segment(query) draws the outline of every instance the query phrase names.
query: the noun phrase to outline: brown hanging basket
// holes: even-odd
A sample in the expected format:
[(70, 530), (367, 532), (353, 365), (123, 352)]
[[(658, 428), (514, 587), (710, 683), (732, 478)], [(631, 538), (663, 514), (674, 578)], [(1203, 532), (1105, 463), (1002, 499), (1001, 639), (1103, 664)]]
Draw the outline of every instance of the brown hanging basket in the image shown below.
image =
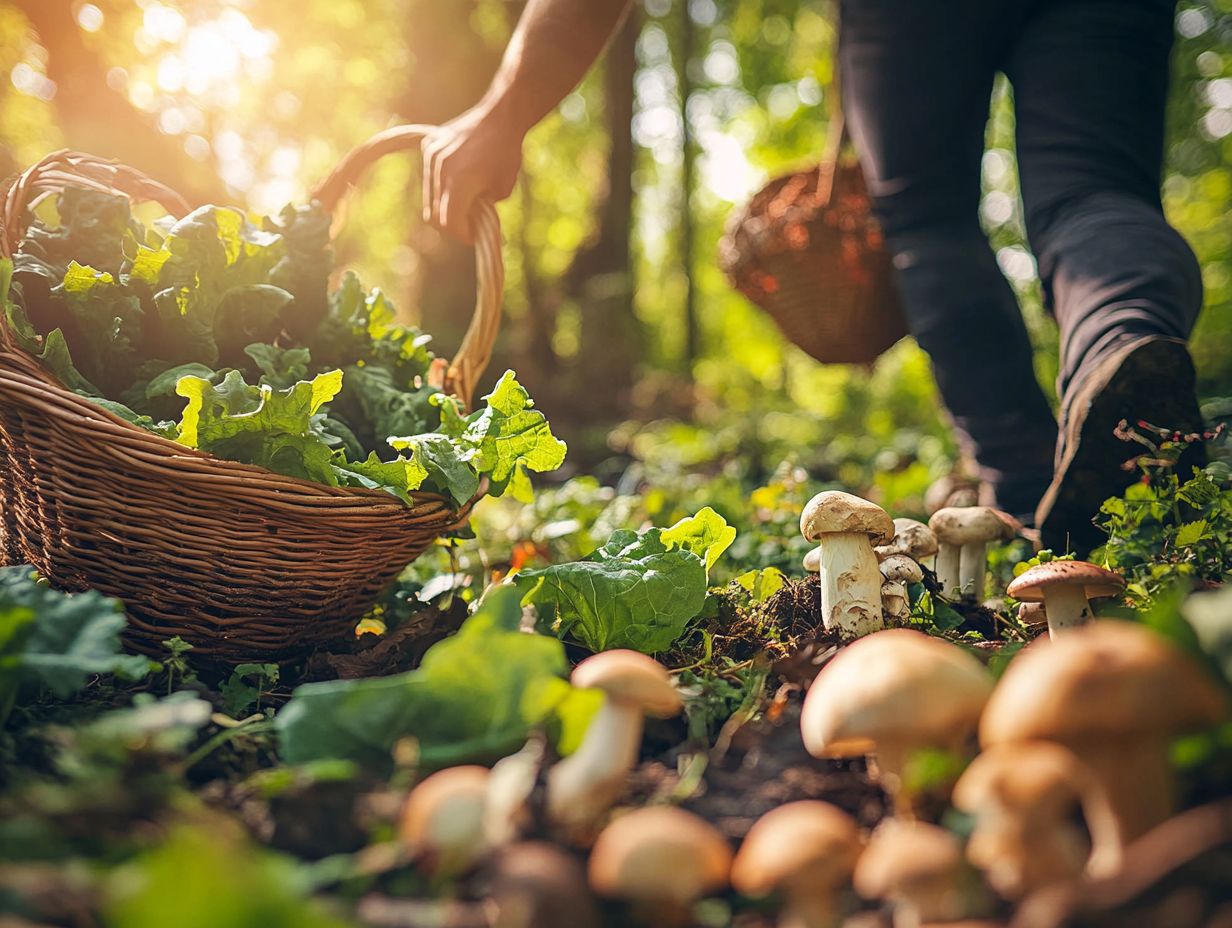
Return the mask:
[(720, 246), (720, 264), (732, 285), (769, 314), (789, 340), (822, 363), (870, 364), (908, 332), (892, 279), (892, 264), (871, 207), (860, 165), (840, 158), (845, 136), (840, 123), (832, 132), (833, 145), (820, 166), (773, 179), (731, 218)]
[[(381, 491), (333, 488), (200, 453), (131, 425), (67, 389), (19, 347), (0, 313), (0, 564), (30, 563), (55, 584), (69, 590), (95, 589), (123, 600), (130, 615), (128, 636), (135, 648), (158, 653), (161, 641), (177, 634), (193, 645), (195, 654), (227, 662), (292, 659), (318, 645), (347, 636), (384, 587), (439, 536), (466, 523), (473, 500), (458, 510), (441, 494), (414, 492), (412, 507)], [(77, 152), (53, 153), (15, 179), (5, 192), (0, 220), (0, 257), (12, 257), (25, 231), (34, 199), (72, 185), (125, 194), (135, 201), (155, 200), (176, 217), (189, 211), (182, 197), (130, 168)], [(500, 322), (504, 273), (499, 222), (490, 203), (476, 207), (478, 299), (464, 342), (442, 378), (444, 387), (467, 403), (488, 360)], [(403, 126), (380, 134), (349, 153), (314, 196), (332, 212), (355, 180), (382, 154), (415, 148), (429, 127)]]

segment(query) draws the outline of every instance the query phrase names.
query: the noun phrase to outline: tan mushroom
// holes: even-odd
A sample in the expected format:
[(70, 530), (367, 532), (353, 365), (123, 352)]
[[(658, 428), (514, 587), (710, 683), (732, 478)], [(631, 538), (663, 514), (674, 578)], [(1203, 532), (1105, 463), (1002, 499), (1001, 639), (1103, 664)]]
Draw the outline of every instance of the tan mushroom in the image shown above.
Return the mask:
[(817, 547), (813, 547), (807, 553), (803, 559), (802, 566), (806, 573), (817, 574), (820, 570), (820, 549)]
[(993, 687), (992, 677), (976, 658), (958, 646), (910, 629), (891, 629), (868, 636), (844, 648), (819, 673), (807, 693), (801, 717), (801, 732), (806, 749), (815, 757), (874, 755), (883, 786), (894, 796), (897, 812), (910, 816), (912, 796), (903, 779), (903, 769), (913, 752), (929, 747), (963, 753)]
[(783, 805), (762, 816), (748, 832), (734, 861), (731, 876), (732, 885), (742, 895), (754, 898), (776, 893), (782, 896), (783, 903), (778, 922), (779, 928), (832, 928), (841, 922), (840, 898), (843, 889), (850, 880), (861, 848), (860, 829), (852, 818), (832, 805), (817, 801), (798, 801)]
[(1048, 620), (1044, 603), (1021, 602), (1017, 611), (1017, 619), (1024, 625), (1030, 627), (1047, 626)]
[(858, 637), (880, 629), (883, 625), (880, 593), (881, 579), (872, 546), (889, 540), (893, 533), (893, 524), (888, 514), (875, 504), (841, 491), (827, 491), (812, 497), (801, 515), (801, 531), (806, 539), (819, 545), (819, 575), (822, 617), (825, 629), (849, 637)]
[(1228, 707), (1224, 692), (1193, 659), (1144, 626), (1126, 622), (1099, 620), (1053, 639), (1038, 639), (1013, 659), (997, 687), (980, 722), (980, 739), (985, 747), (1032, 740), (1055, 741), (1068, 747), (1094, 774), (1110, 801), (1122, 847), (1168, 818), (1174, 807), (1174, 774), (1168, 758), (1171, 739), (1183, 733), (1213, 727), (1227, 717)]
[(961, 844), (953, 834), (937, 826), (924, 823), (887, 820), (875, 830), (856, 866), (854, 880), (855, 889), (862, 897), (889, 902), (893, 907), (893, 928), (918, 928), (925, 921), (953, 921), (970, 915), (978, 889), (963, 859)]
[(727, 884), (732, 864), (732, 852), (724, 836), (700, 817), (675, 807), (652, 806), (638, 809), (616, 819), (601, 832), (593, 848), (589, 863), (589, 878), (592, 888), (602, 896), (626, 900), (643, 913), (653, 913), (653, 925), (665, 927), (689, 924), (691, 908), (696, 901), (723, 888)]
[(893, 555), (904, 555), (920, 563), (935, 555), (938, 549), (938, 541), (936, 535), (926, 524), (910, 518), (897, 518), (893, 520), (894, 534), (889, 543), (874, 547), (874, 552), (880, 562)]
[(957, 508), (974, 506), (978, 504), (979, 483), (976, 478), (960, 473), (951, 473), (934, 481), (925, 492), (924, 499), (925, 511), (930, 515), (943, 508)]
[(908, 588), (904, 583), (894, 580), (884, 580), (881, 587), (881, 600), (884, 617), (900, 621), (909, 617), (911, 612), (909, 592)]
[(573, 671), (571, 682), (576, 688), (596, 688), (604, 693), (603, 703), (591, 721), (579, 749), (553, 767), (548, 773), (547, 806), (549, 820), (568, 830), (596, 825), (622, 792), (627, 774), (637, 761), (641, 743), (644, 715), (670, 717), (682, 709), (682, 700), (665, 667), (646, 655), (634, 651), (618, 649), (599, 653), (581, 662)]
[(1119, 575), (1089, 562), (1066, 560), (1055, 560), (1035, 565), (1014, 579), (1007, 587), (1007, 595), (1024, 603), (1043, 603), (1050, 636), (1087, 624), (1091, 616), (1089, 599), (1118, 595), (1125, 589), (1125, 580)]
[[(1120, 865), (1121, 851), (1116, 824), (1101, 785), (1071, 751), (1056, 743), (1040, 741), (998, 745), (979, 755), (959, 779), (953, 793), (953, 806), (974, 816), (976, 823), (966, 849), (968, 860), (986, 874), (989, 884), (1003, 897), (1014, 901), (1050, 884), (1079, 877), (1088, 867), (1094, 873), (1114, 871)], [(1081, 807), (1087, 829), (1078, 824), (1073, 813)]]
[(923, 579), (923, 572), (917, 561), (907, 555), (895, 554), (886, 557), (880, 561), (879, 569), (883, 578), (887, 580), (899, 581), (905, 584), (920, 583)]
[(427, 777), (410, 792), (400, 818), (399, 836), (407, 851), (422, 869), (433, 874), (449, 877), (464, 873), (488, 851), (483, 826), (485, 800), (490, 772), (481, 766), (460, 766), (442, 770)]
[(937, 577), (944, 595), (951, 597), (966, 595), (979, 599), (983, 597), (987, 564), (987, 547), (990, 542), (1013, 538), (1012, 522), (996, 510), (988, 507), (973, 506), (960, 508), (945, 508), (938, 511), (930, 518), (929, 526), (936, 534), (939, 544), (936, 566)]
[(541, 842), (524, 842), (509, 845), (500, 851), (489, 870), (489, 896), (494, 914), (490, 928), (598, 928), (602, 924), (596, 901), (589, 888), (584, 868), (573, 856), (552, 844)]

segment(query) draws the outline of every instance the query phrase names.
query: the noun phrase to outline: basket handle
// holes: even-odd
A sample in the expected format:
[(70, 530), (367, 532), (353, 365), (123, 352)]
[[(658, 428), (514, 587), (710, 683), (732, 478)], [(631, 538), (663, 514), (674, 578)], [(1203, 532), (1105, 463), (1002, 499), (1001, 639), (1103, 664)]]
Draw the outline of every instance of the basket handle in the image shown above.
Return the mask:
[[(486, 200), (477, 200), (473, 208), (472, 222), (476, 233), (477, 298), (472, 318), (459, 349), (445, 370), (436, 372), (437, 386), (458, 396), (469, 409), (476, 384), (489, 363), (501, 322), (505, 271), (502, 254), (502, 240), (499, 219), (494, 206)], [(385, 155), (417, 149), (423, 138), (434, 130), (433, 126), (411, 124), (394, 127), (376, 134), (350, 151), (311, 194), (327, 212), (334, 213), (350, 189), (370, 166)]]

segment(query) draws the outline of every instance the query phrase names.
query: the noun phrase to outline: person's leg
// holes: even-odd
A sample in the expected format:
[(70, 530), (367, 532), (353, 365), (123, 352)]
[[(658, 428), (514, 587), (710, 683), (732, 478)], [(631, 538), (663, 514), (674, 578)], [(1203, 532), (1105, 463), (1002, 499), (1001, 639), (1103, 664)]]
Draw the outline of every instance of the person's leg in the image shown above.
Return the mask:
[(1121, 491), (1135, 476), (1121, 466), (1133, 451), (1111, 434), (1121, 417), (1189, 431), (1199, 428), (1193, 369), (1183, 342), (1192, 329), (1201, 305), (1201, 274), (1190, 248), (1163, 217), (1159, 191), (1170, 51), (1173, 33), (1173, 0), (1046, 0), (1035, 5), (1007, 58), (1006, 71), (1014, 87), (1020, 171), (1029, 239), (1036, 254), (1045, 295), (1060, 325), (1062, 421), (1056, 476), (1038, 512), (1045, 544), (1085, 549), (1102, 539), (1090, 523), (1103, 499)]
[(993, 78), (1013, 24), (1006, 8), (1020, 4), (990, 4), (982, 0), (957, 0), (945, 5), (909, 0), (847, 0), (842, 4), (840, 54), (844, 106), (855, 146), (861, 157), (875, 209), (894, 259), (899, 290), (910, 330), (930, 357), (941, 394), (964, 443), (980, 465), (981, 477), (995, 490), (996, 504), (1017, 516), (1030, 517), (1051, 476), (1056, 424), (1034, 374), (1030, 341), (1012, 289), (1001, 272), (979, 224), (980, 172)]

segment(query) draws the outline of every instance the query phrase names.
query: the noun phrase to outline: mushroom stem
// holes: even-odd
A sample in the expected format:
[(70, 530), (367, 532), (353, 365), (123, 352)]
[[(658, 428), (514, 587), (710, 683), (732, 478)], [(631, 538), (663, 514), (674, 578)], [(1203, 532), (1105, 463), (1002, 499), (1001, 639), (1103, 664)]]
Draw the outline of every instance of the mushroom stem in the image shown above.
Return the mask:
[(895, 818), (909, 821), (915, 819), (913, 801), (914, 797), (904, 782), (904, 773), (911, 751), (907, 746), (897, 743), (879, 743), (873, 756), (877, 781), (890, 796), (893, 804)]
[(1089, 604), (1082, 584), (1071, 584), (1045, 587), (1043, 591), (1045, 613), (1050, 637), (1055, 637), (1059, 633), (1087, 624), (1090, 617)]
[(867, 533), (827, 533), (820, 545), (819, 576), (823, 622), (827, 631), (837, 632), (844, 637), (859, 637), (880, 630), (883, 626), (881, 602), (881, 574)]
[(987, 568), (987, 541), (975, 541), (963, 545), (960, 550), (959, 591), (964, 594), (978, 599), (982, 597), (984, 590), (984, 584)]
[(547, 796), (549, 817), (555, 822), (566, 826), (587, 824), (599, 818), (618, 797), (624, 785), (625, 775), (636, 764), (643, 728), (643, 715), (640, 709), (605, 695), (603, 702), (587, 728), (583, 741), (575, 752), (558, 763), (549, 771)]
[[(1101, 833), (1092, 837), (1100, 843), (1093, 849), (1092, 862), (1097, 868), (1106, 867), (1112, 841), (1123, 848), (1169, 818), (1173, 812), (1175, 789), (1175, 777), (1169, 760), (1168, 743), (1165, 739), (1151, 739), (1122, 743), (1109, 739), (1069, 746), (1093, 772), (1108, 799), (1111, 821), (1100, 822)], [(1095, 850), (1103, 851), (1103, 855), (1096, 861)], [(1089, 823), (1094, 830), (1096, 823)]]
[(943, 594), (948, 597), (952, 597), (960, 592), (962, 586), (960, 569), (962, 548), (960, 546), (941, 542), (936, 557), (935, 571)]

